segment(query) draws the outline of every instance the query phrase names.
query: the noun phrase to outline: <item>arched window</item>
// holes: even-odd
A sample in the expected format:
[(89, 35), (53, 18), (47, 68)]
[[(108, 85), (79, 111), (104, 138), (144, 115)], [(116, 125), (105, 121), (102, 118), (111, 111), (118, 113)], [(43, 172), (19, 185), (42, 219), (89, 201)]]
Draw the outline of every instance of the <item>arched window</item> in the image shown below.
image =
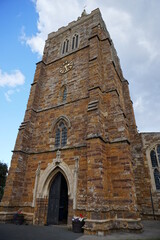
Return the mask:
[(55, 147), (64, 147), (67, 143), (67, 127), (64, 121), (63, 122), (62, 120), (58, 122), (56, 127), (55, 136)]
[(160, 145), (157, 145), (157, 146), (153, 148), (150, 152), (150, 158), (152, 167), (152, 171), (154, 178), (156, 190), (160, 190)]
[(64, 54), (68, 52), (69, 50), (69, 40), (67, 39), (63, 42), (62, 53), (63, 54)]
[(78, 48), (78, 36), (79, 35), (75, 34), (72, 39), (72, 50)]

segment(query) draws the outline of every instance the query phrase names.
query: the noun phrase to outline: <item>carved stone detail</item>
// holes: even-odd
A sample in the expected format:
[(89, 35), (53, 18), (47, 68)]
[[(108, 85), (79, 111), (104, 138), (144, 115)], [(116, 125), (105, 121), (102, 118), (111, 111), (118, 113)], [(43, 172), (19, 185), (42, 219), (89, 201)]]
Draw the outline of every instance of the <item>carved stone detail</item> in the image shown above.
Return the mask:
[(62, 163), (61, 154), (60, 150), (58, 150), (56, 154), (56, 158), (54, 159), (53, 160), (53, 164), (58, 165), (61, 163)]

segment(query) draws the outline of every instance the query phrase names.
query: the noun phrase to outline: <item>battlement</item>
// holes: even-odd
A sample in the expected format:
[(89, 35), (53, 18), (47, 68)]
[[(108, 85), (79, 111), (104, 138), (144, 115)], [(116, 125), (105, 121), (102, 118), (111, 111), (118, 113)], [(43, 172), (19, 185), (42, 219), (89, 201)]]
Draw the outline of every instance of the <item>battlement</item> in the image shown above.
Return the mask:
[(65, 26), (64, 26), (60, 28), (55, 32), (52, 32), (48, 34), (48, 39), (55, 37), (60, 34), (64, 33), (65, 31), (69, 30), (74, 27), (81, 24), (87, 20), (94, 17), (95, 18), (96, 18), (102, 22), (103, 22), (104, 26), (105, 24), (102, 18), (101, 13), (99, 9), (100, 8), (98, 8), (94, 10), (89, 14), (82, 12), (81, 16), (76, 19), (78, 20), (74, 21), (73, 21), (67, 24), (69, 25)]

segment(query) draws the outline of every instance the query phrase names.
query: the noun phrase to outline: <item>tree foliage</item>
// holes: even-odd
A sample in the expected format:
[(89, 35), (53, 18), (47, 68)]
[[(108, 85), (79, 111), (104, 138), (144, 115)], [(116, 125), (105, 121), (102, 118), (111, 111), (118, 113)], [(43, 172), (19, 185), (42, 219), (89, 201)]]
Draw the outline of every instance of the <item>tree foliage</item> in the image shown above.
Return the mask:
[(0, 161), (0, 201), (1, 201), (4, 191), (4, 189), (6, 181), (8, 171), (8, 167), (6, 163), (1, 163)]

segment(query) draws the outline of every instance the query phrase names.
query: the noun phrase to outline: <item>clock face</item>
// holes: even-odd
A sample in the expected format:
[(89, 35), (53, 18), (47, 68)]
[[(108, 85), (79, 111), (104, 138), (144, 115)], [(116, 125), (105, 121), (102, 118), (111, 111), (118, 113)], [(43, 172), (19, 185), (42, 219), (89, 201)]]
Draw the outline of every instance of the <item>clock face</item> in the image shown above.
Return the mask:
[(67, 61), (63, 63), (63, 64), (60, 68), (59, 72), (62, 74), (63, 74), (71, 70), (73, 66), (73, 61), (69, 62)]

